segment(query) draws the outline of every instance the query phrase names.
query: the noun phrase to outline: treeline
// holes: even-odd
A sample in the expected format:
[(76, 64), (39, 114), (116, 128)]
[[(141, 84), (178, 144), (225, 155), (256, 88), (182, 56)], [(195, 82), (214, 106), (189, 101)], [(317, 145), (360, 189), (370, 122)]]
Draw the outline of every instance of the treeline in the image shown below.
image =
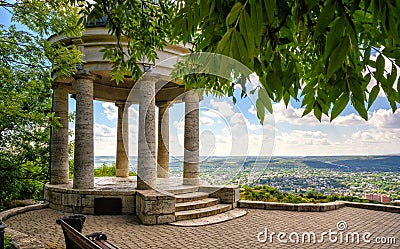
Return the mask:
[(380, 203), (376, 202), (367, 200), (352, 196), (343, 196), (336, 194), (329, 195), (325, 195), (319, 192), (309, 191), (304, 194), (297, 194), (282, 192), (275, 188), (267, 185), (260, 186), (251, 187), (247, 186), (242, 186), (240, 194), (242, 200), (260, 201), (271, 202), (296, 203), (324, 203), (336, 201), (362, 202), (367, 203)]

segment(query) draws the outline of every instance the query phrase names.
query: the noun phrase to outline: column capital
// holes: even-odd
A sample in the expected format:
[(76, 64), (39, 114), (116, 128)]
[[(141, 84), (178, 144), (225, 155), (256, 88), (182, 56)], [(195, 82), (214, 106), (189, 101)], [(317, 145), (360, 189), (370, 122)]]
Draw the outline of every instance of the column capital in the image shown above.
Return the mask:
[(202, 95), (199, 95), (199, 92), (194, 90), (190, 90), (185, 92), (183, 97), (182, 100), (186, 102), (189, 101), (195, 101), (197, 102), (203, 100)]
[(125, 106), (127, 102), (126, 101), (122, 101), (118, 100), (116, 102), (115, 100), (115, 105), (118, 107), (124, 107)]
[(172, 101), (158, 101), (157, 103), (156, 101), (156, 106), (160, 108), (161, 107), (168, 107), (172, 105)]
[(89, 70), (81, 69), (82, 70), (78, 70), (73, 76), (73, 77), (75, 80), (80, 79), (88, 79), (95, 80), (96, 76), (91, 73), (90, 72)]
[(140, 80), (137, 82), (157, 82), (159, 79), (161, 75), (159, 74), (148, 72), (146, 73), (144, 73)]
[(57, 81), (53, 81), (52, 84), (52, 89), (61, 88), (69, 89), (71, 86), (71, 84), (70, 83), (66, 83)]
[(115, 105), (118, 107), (123, 107), (128, 108), (134, 103), (131, 101), (127, 101), (117, 100), (116, 102), (115, 100)]

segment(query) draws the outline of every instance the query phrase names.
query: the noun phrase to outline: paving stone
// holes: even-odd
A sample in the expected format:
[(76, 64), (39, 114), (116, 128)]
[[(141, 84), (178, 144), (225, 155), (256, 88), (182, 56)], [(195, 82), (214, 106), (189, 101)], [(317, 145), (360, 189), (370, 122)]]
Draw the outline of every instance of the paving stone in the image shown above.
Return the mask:
[[(115, 216), (109, 215), (100, 216), (88, 215), (84, 226), (83, 233), (88, 234), (98, 231), (106, 233), (109, 240), (122, 248), (251, 248), (340, 248), (400, 248), (400, 214), (365, 209), (345, 207), (327, 212), (295, 212), (275, 210), (239, 209), (248, 211), (246, 216), (217, 224), (194, 227), (181, 227), (166, 225), (145, 226), (141, 225), (137, 217), (133, 215), (119, 215)], [(372, 233), (372, 238), (383, 236), (396, 238), (396, 244), (389, 245), (360, 243), (361, 244), (333, 243), (326, 239), (324, 243), (279, 243), (275, 236), (272, 243), (260, 243), (257, 239), (258, 234), (266, 229), (271, 232), (277, 233), (282, 232), (291, 233), (314, 232), (319, 235), (323, 232), (336, 231), (338, 221), (344, 221), (348, 224), (345, 231), (363, 233), (368, 232)], [(50, 209), (41, 209), (14, 216), (5, 221), (10, 228), (32, 236), (43, 242), (47, 248), (65, 248), (64, 239), (61, 228), (55, 223), (55, 219), (70, 214)]]

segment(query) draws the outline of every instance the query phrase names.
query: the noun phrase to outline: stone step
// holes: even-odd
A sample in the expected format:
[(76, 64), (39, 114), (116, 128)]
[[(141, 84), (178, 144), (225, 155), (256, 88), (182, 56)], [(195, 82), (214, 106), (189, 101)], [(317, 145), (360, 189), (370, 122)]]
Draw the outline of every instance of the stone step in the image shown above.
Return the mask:
[(201, 226), (220, 223), (241, 217), (247, 214), (246, 210), (240, 209), (234, 209), (215, 215), (196, 219), (177, 221), (169, 224), (172, 225), (177, 226), (192, 227)]
[(228, 211), (232, 208), (232, 206), (228, 204), (218, 204), (213, 206), (192, 210), (183, 211), (175, 212), (175, 215), (176, 221), (188, 220), (192, 219), (196, 219), (200, 218), (214, 215), (222, 213)]
[(186, 202), (176, 203), (175, 208), (175, 210), (176, 212), (181, 211), (198, 209), (212, 206), (217, 205), (219, 201), (217, 198), (208, 198), (204, 199), (190, 202)]
[(209, 194), (204, 192), (191, 192), (193, 193), (188, 193), (175, 195), (176, 201), (176, 203), (189, 202), (200, 200), (208, 198)]
[(198, 191), (199, 187), (197, 186), (178, 186), (174, 187), (166, 188), (164, 191), (168, 192), (175, 195), (190, 193), (192, 193)]

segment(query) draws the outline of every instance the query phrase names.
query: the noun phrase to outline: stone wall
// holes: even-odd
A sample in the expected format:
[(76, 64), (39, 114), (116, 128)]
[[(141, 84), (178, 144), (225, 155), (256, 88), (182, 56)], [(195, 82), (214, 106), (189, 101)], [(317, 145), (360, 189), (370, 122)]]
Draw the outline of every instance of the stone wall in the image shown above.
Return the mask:
[(132, 190), (127, 191), (97, 190), (85, 190), (73, 189), (67, 185), (58, 185), (54, 187), (46, 183), (45, 190), (45, 200), (49, 203), (49, 207), (53, 209), (61, 211), (70, 213), (89, 214), (95, 214), (94, 210), (94, 200), (97, 198), (105, 198), (110, 197), (117, 198), (121, 198), (122, 206), (122, 214), (135, 214), (135, 207), (136, 191)]
[(143, 224), (148, 225), (163, 224), (170, 223), (175, 221), (175, 198), (173, 195), (166, 193), (162, 193), (155, 190), (137, 190), (136, 201), (136, 214)]

